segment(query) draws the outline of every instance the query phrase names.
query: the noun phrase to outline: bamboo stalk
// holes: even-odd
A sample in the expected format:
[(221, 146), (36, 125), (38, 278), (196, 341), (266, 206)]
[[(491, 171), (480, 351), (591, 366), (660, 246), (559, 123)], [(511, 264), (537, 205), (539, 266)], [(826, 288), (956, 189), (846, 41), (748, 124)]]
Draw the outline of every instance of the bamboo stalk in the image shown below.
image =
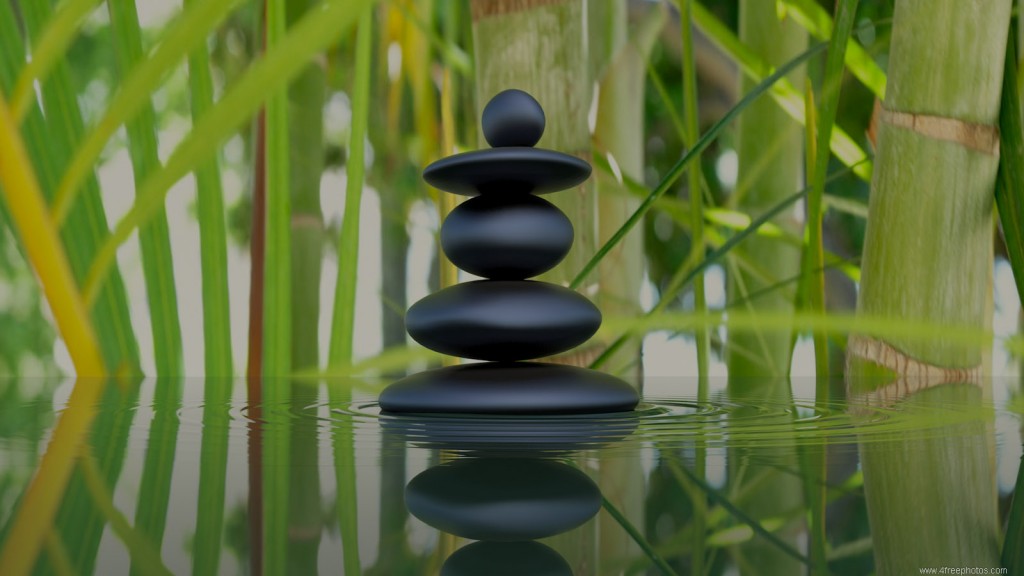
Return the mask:
[[(596, 155), (604, 154), (615, 162), (623, 178), (642, 179), (644, 168), (644, 80), (649, 54), (667, 19), (665, 6), (650, 6), (635, 23), (630, 21), (626, 4), (616, 2), (603, 7), (606, 12), (603, 18), (588, 21), (591, 40), (599, 37), (610, 53), (608, 63), (601, 68), (596, 121), (593, 139)], [(639, 294), (644, 275), (643, 237), (639, 234), (632, 234), (614, 248), (598, 267), (599, 290), (594, 300), (604, 314), (634, 316), (641, 313)], [(644, 526), (644, 479), (638, 461), (632, 457), (601, 461), (597, 473), (604, 497), (634, 526)], [(605, 243), (639, 205), (639, 200), (625, 192), (623, 183), (607, 171), (594, 171), (594, 192), (598, 199), (599, 241)], [(603, 565), (636, 556), (640, 551), (635, 543), (621, 537), (619, 524), (598, 519), (599, 553)], [(614, 373), (630, 372), (629, 381), (642, 390), (642, 368), (639, 344), (623, 349), (613, 356), (607, 370)], [(606, 27), (601, 34), (597, 33), (600, 25)]]
[[(859, 313), (953, 326), (984, 327), (991, 253), (993, 195), (998, 165), (998, 149), (995, 144), (1011, 0), (974, 4), (945, 0), (900, 0), (895, 7), (886, 99), (883, 108), (862, 265), (863, 277), (858, 302)], [(989, 464), (984, 423), (952, 427), (947, 438), (862, 444), (861, 456), (878, 573), (905, 573), (919, 566), (997, 566), (999, 561), (994, 480)], [(924, 405), (978, 405), (982, 400), (980, 369), (983, 360), (982, 347), (956, 345), (954, 330), (939, 330), (928, 340), (912, 340), (894, 335), (859, 346), (848, 353), (848, 386), (854, 398), (895, 383), (896, 401), (906, 397), (908, 388), (918, 389), (911, 400)], [(919, 376), (910, 381), (910, 369)]]

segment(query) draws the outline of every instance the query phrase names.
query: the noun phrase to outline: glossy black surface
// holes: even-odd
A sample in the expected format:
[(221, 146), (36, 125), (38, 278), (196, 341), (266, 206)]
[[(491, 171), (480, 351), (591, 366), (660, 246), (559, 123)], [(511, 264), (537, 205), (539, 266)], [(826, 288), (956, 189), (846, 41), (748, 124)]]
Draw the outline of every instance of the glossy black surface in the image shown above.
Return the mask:
[(459, 549), (446, 560), (440, 572), (441, 576), (572, 576), (572, 570), (568, 563), (555, 550), (541, 543), (532, 541), (514, 542), (502, 542), (486, 541), (472, 543)]
[(509, 89), (496, 94), (483, 109), (481, 120), (481, 127), (486, 140), (492, 147), (504, 147), (517, 146), (530, 147), (535, 145), (543, 134), (545, 126), (545, 115), (541, 106), (529, 93), (516, 89)]
[(393, 384), (381, 393), (379, 400), (382, 410), (393, 412), (492, 414), (551, 414), (606, 413), (632, 410), (639, 401), (637, 393), (629, 384), (612, 375), (588, 369), (563, 365), (524, 362), (469, 364), (431, 370), (409, 376)]
[(448, 258), (459, 268), (482, 277), (496, 279), (523, 279), (538, 275), (554, 267), (566, 256), (573, 242), (573, 226), (565, 214), (547, 200), (528, 194), (511, 196), (486, 195), (472, 198), (456, 207), (445, 220), (440, 231), (441, 246)]
[(406, 327), (409, 334), (423, 346), (444, 354), (482, 360), (507, 361), (532, 359), (568, 351), (590, 338), (600, 326), (601, 315), (598, 309), (582, 295), (561, 286), (535, 281), (482, 280), (455, 285), (425, 297), (410, 308), (406, 316)]
[(525, 147), (508, 147), (468, 152), (447, 157), (430, 164), (423, 172), (423, 179), (431, 185), (442, 190), (463, 195), (523, 193), (544, 194), (572, 188), (582, 183), (590, 176), (591, 168), (588, 163), (576, 157), (555, 151)]
[(584, 523), (600, 510), (601, 494), (597, 486), (586, 474), (571, 466), (557, 461), (525, 458), (464, 458), (428, 469), (411, 480), (405, 490), (407, 510), (426, 524), (457, 536), (476, 540), (515, 541), (542, 538), (565, 532)]

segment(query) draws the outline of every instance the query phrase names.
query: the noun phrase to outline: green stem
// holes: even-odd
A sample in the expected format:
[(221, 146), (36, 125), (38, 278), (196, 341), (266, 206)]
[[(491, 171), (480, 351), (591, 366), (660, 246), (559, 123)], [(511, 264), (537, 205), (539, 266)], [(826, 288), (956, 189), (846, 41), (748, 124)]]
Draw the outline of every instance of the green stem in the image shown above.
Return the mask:
[[(183, 370), (182, 341), (168, 222), (164, 207), (160, 206), (146, 225), (140, 227), (139, 238), (152, 331), (157, 376), (179, 376)], [(161, 168), (157, 150), (157, 120), (151, 102), (147, 99), (138, 105), (138, 112), (127, 124), (129, 148), (137, 191), (143, 181)], [(108, 9), (111, 21), (112, 36), (115, 41), (115, 54), (120, 76), (125, 79), (137, 65), (144, 61), (138, 17), (134, 2), (129, 0), (108, 0)]]

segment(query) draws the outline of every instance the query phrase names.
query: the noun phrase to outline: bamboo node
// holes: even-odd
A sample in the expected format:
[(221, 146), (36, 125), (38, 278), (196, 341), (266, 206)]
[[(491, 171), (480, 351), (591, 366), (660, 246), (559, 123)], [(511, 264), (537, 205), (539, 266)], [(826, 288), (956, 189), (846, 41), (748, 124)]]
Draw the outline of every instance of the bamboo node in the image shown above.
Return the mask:
[(999, 156), (1000, 133), (998, 127), (964, 121), (960, 119), (922, 114), (889, 110), (883, 106), (880, 111), (880, 121), (896, 127), (912, 131), (929, 138), (955, 143), (970, 149), (993, 156)]
[(895, 380), (872, 391), (859, 394), (852, 394), (847, 380), (848, 397), (855, 412), (859, 408), (887, 408), (916, 392), (946, 384), (969, 384), (982, 388), (982, 365), (962, 368), (936, 366), (913, 358), (884, 341), (859, 335), (851, 335), (847, 349), (847, 374), (850, 374), (850, 360), (857, 359), (870, 362), (894, 372), (897, 376)]

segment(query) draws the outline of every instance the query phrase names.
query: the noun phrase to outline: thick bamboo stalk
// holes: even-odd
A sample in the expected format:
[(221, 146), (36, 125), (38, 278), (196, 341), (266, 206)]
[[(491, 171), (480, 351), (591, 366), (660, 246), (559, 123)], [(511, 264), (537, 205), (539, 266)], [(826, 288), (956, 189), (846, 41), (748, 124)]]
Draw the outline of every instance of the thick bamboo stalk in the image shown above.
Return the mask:
[[(610, 47), (610, 62), (605, 66), (590, 66), (601, 70), (594, 140), (595, 153), (612, 157), (624, 177), (642, 182), (644, 166), (644, 94), (648, 55), (666, 20), (667, 13), (663, 6), (651, 6), (637, 22), (630, 23), (626, 3), (604, 3), (603, 18), (589, 20), (589, 38)], [(639, 297), (644, 271), (643, 237), (633, 233), (611, 250), (598, 267), (599, 291), (594, 300), (605, 315), (637, 316), (642, 312)], [(635, 526), (644, 526), (644, 481), (642, 468), (634, 457), (601, 461), (597, 475), (604, 495)], [(594, 192), (598, 199), (600, 244), (607, 242), (639, 205), (639, 200), (630, 194), (623, 183), (605, 171), (594, 171)], [(609, 518), (601, 517), (598, 522), (601, 563), (613, 564), (640, 554), (640, 549), (630, 539), (622, 537), (622, 528)], [(635, 386), (642, 389), (642, 366), (640, 362), (640, 347), (639, 343), (621, 349), (611, 357), (604, 369), (610, 372), (629, 375)], [(595, 33), (602, 25), (604, 34)], [(592, 52), (591, 61), (597, 60)]]
[[(946, 324), (952, 328), (925, 341), (891, 337), (885, 342), (855, 337), (850, 340), (848, 382), (853, 399), (870, 397), (892, 403), (905, 399), (913, 389), (913, 402), (933, 406), (939, 403), (979, 404), (982, 400), (982, 350), (957, 345), (950, 336), (957, 326), (981, 328), (986, 324), (985, 303), (991, 259), (993, 194), (998, 164), (997, 124), (1011, 1), (900, 0), (895, 7), (886, 99), (882, 107), (877, 159), (869, 208), (858, 309), (865, 314)], [(951, 428), (947, 438), (863, 444), (860, 450), (878, 574), (902, 574), (923, 566), (998, 566), (999, 554), (994, 476), (989, 465), (984, 423)]]
[[(804, 168), (803, 135), (800, 125), (791, 119), (776, 102), (763, 98), (752, 103), (739, 119), (736, 139), (738, 160), (737, 207), (755, 218), (790, 195), (802, 188)], [(788, 374), (791, 348), (789, 333), (752, 332), (743, 334), (730, 334), (727, 355), (730, 391), (744, 394), (766, 381), (765, 376), (780, 377)], [(771, 66), (779, 66), (803, 52), (807, 45), (807, 33), (793, 20), (779, 20), (773, 3), (750, 0), (741, 0), (739, 31), (740, 39)], [(736, 248), (779, 278), (788, 278), (800, 273), (800, 249), (781, 240), (759, 237), (742, 243)], [(753, 311), (787, 311), (793, 309), (793, 294), (783, 290), (765, 293), (748, 304)], [(729, 281), (729, 299), (737, 299), (766, 287), (766, 282), (749, 274), (742, 273)], [(797, 235), (801, 233), (802, 225), (788, 212), (773, 219), (774, 224)], [(805, 69), (801, 67), (786, 76), (795, 87), (804, 85)], [(748, 92), (755, 84), (745, 76), (741, 76), (741, 92)]]
[[(737, 207), (756, 218), (802, 187), (804, 170), (803, 130), (775, 101), (763, 98), (752, 103), (739, 120), (736, 140), (738, 161)], [(789, 385), (784, 378), (789, 372), (791, 339), (789, 331), (756, 330), (742, 333), (729, 332), (727, 353), (729, 395), (738, 401), (753, 405), (762, 402), (786, 404), (790, 401)], [(771, 66), (779, 66), (802, 53), (807, 48), (807, 33), (792, 19), (780, 20), (773, 3), (756, 0), (740, 0), (739, 39)], [(767, 471), (749, 497), (740, 503), (747, 514), (758, 520), (783, 515), (804, 505), (799, 477), (777, 471)], [(776, 278), (788, 278), (800, 272), (800, 248), (779, 239), (758, 237), (742, 243), (735, 249), (773, 273)], [(802, 570), (800, 563), (758, 535), (748, 543), (737, 547), (743, 574), (752, 569), (767, 574), (794, 574)], [(793, 294), (787, 290), (774, 290), (749, 301), (748, 310), (752, 312), (779, 313), (793, 310)], [(771, 283), (736, 268), (729, 280), (729, 298), (737, 300), (765, 288)], [(742, 463), (752, 455), (740, 449), (730, 451), (730, 484), (741, 486), (751, 480), (738, 474), (747, 467)], [(801, 234), (801, 224), (789, 210), (771, 221), (781, 228), (797, 235)], [(795, 546), (801, 523), (793, 522), (777, 535)], [(774, 457), (794, 468), (798, 465), (792, 448), (780, 448)], [(793, 86), (803, 86), (805, 79), (805, 67), (800, 67), (786, 76)], [(741, 74), (741, 93), (747, 92), (756, 84)], [(742, 419), (745, 409), (736, 414)]]
[[(504, 89), (517, 88), (532, 94), (544, 109), (547, 121), (545, 133), (536, 146), (556, 150), (590, 160), (590, 139), (588, 117), (592, 95), (587, 56), (587, 33), (583, 26), (585, 7), (581, 0), (478, 0), (471, 4), (476, 65), (476, 93), (477, 117), (491, 97)], [(576, 188), (551, 195), (547, 198), (567, 214), (575, 229), (574, 243), (565, 261), (541, 278), (555, 283), (568, 283), (596, 251), (597, 242), (597, 200), (592, 179)], [(481, 146), (487, 146), (482, 136), (477, 139)]]
[[(471, 5), (474, 54), (476, 65), (476, 118), (491, 98), (501, 91), (512, 88), (524, 90), (534, 96), (543, 108), (546, 116), (546, 129), (537, 146), (579, 156), (587, 161), (591, 160), (591, 139), (588, 124), (588, 114), (591, 106), (593, 81), (590, 75), (586, 22), (587, 3), (581, 0), (475, 0)], [(567, 215), (573, 225), (575, 234), (574, 244), (565, 260), (553, 270), (541, 276), (542, 280), (567, 285), (596, 252), (598, 234), (597, 199), (592, 178), (580, 186), (550, 195), (548, 199)], [(591, 522), (572, 532), (555, 538), (553, 544), (566, 558), (576, 573), (591, 573), (596, 555), (596, 522)], [(577, 364), (590, 363), (585, 352), (564, 357), (562, 361)], [(487, 146), (479, 130), (478, 142), (482, 148)]]

